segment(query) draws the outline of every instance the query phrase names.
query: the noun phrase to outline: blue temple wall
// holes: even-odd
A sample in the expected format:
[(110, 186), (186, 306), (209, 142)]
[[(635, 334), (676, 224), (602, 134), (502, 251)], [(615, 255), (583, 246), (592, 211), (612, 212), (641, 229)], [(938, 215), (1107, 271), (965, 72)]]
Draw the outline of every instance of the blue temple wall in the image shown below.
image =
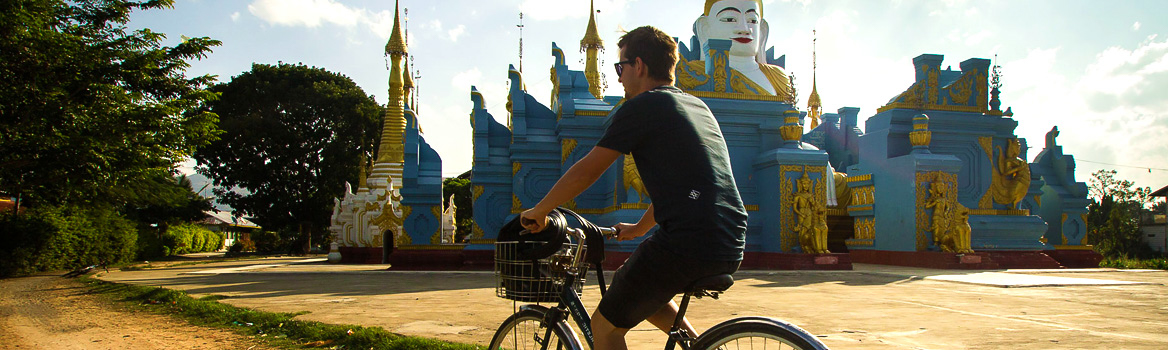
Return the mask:
[[(473, 217), (474, 224), (471, 238), (473, 243), (487, 243), (496, 237), (498, 231), (506, 222), (511, 214), (512, 198), (512, 167), (510, 159), (511, 130), (499, 123), (484, 107), (485, 103), (480, 92), (472, 86), (470, 95), (473, 105), (470, 120), (473, 132), (472, 201), (474, 210)], [(493, 246), (481, 246), (477, 249), (493, 249)]]
[(403, 151), (404, 156), (401, 195), (401, 206), (410, 208), (408, 214), (403, 219), (403, 231), (409, 235), (413, 244), (435, 244), (440, 242), (434, 239), (440, 236), (441, 224), (442, 192), (441, 157), (425, 140), (422, 135), (418, 118), (410, 106), (406, 106), (405, 113), (406, 125), (404, 134)]
[[(1033, 250), (1050, 248), (1039, 241), (1042, 232), (1046, 232), (1046, 223), (1038, 216), (1016, 214), (1018, 207), (994, 202), (988, 194), (999, 155), (1010, 140), (1016, 138), (1014, 131), (1018, 123), (1009, 117), (984, 113), (988, 97), (986, 78), (990, 61), (982, 59), (970, 59), (960, 63), (961, 71), (940, 68), (944, 56), (925, 54), (913, 59), (917, 81), (905, 92), (892, 99), (887, 106), (866, 121), (865, 134), (860, 137), (860, 162), (855, 168), (861, 173), (872, 173), (876, 188), (876, 243), (871, 249), (886, 250), (921, 250), (907, 243), (915, 230), (910, 223), (886, 218), (910, 218), (902, 210), (913, 209), (903, 205), (881, 205), (885, 203), (917, 203), (906, 197), (916, 192), (905, 185), (919, 182), (905, 169), (917, 169), (913, 161), (895, 159), (909, 155), (913, 150), (909, 135), (913, 130), (913, 116), (924, 113), (928, 116), (928, 129), (932, 134), (929, 146), (930, 154), (951, 156), (959, 161), (955, 172), (958, 203), (976, 211), (970, 217), (973, 249), (1013, 250)], [(947, 171), (951, 166), (946, 164), (925, 171)], [(885, 237), (890, 234), (898, 238)]]
[[(786, 102), (716, 93), (710, 83), (690, 90), (712, 109), (726, 139), (737, 184), (750, 216), (747, 235), (748, 252), (800, 252), (799, 246), (783, 233), (781, 190), (803, 172), (784, 171), (783, 165), (808, 167), (830, 162), (837, 171), (849, 173), (848, 188), (868, 190), (869, 200), (847, 208), (848, 215), (872, 227), (870, 237), (850, 240), (848, 248), (899, 251), (937, 250), (925, 225), (932, 209), (919, 209), (933, 183), (952, 187), (953, 200), (975, 211), (970, 217), (972, 248), (987, 250), (1023, 250), (1052, 249), (1038, 239), (1054, 240), (1046, 223), (1067, 213), (1070, 231), (1086, 228), (1070, 214), (1078, 213), (1076, 185), (1058, 179), (1058, 170), (1033, 170), (1031, 188), (1020, 206), (995, 202), (988, 196), (999, 156), (1014, 138), (1018, 122), (1003, 113), (987, 113), (989, 60), (973, 58), (959, 63), (960, 70), (942, 69), (943, 56), (925, 54), (914, 59), (916, 82), (866, 120), (864, 133), (858, 127), (859, 108), (846, 107), (825, 115), (825, 123), (804, 137), (806, 141), (823, 150), (785, 147), (780, 133), (785, 113), (803, 114)], [(585, 73), (568, 69), (562, 50), (553, 43), (552, 94), (550, 109), (525, 91), (522, 73), (510, 67), (511, 90), (508, 98), (509, 128), (497, 122), (483, 106), (482, 95), (472, 88), (474, 141), (473, 175), (476, 243), (489, 244), (504, 223), (539, 200), (562, 174), (592, 149), (611, 120), (611, 114), (623, 99), (619, 96), (593, 97)], [(600, 179), (568, 205), (600, 225), (637, 221), (649, 203), (627, 185), (623, 158), (618, 160)], [(688, 60), (701, 59), (701, 53), (688, 47), (712, 48), (714, 57), (727, 54), (728, 42), (713, 39), (700, 47), (693, 38), (689, 45), (679, 45), (679, 55)], [(931, 142), (924, 148), (912, 146), (913, 116), (927, 113)], [(641, 240), (633, 240), (608, 247), (615, 251), (631, 251)], [(1036, 160), (1045, 169), (1063, 169), (1063, 164)], [(767, 54), (771, 63), (781, 65), (785, 57), (774, 58), (773, 47)], [(807, 173), (818, 183), (824, 180), (821, 172)], [(1023, 145), (1021, 159), (1026, 159), (1025, 140), (1018, 140)], [(1026, 208), (1039, 215), (1019, 215)]]
[(1051, 244), (1065, 246), (1087, 246), (1087, 227), (1086, 218), (1090, 201), (1087, 197), (1088, 189), (1086, 183), (1076, 181), (1074, 173), (1076, 166), (1074, 157), (1063, 153), (1062, 147), (1055, 142), (1058, 132), (1056, 127), (1046, 134), (1046, 145), (1030, 165), (1033, 176), (1042, 181), (1041, 193), (1034, 199), (1036, 203), (1033, 211), (1043, 218), (1049, 225), (1043, 237)]
[(823, 122), (814, 129), (810, 130), (803, 136), (802, 140), (829, 154), (829, 161), (836, 172), (847, 172), (847, 168), (857, 163), (859, 159), (859, 137), (863, 134), (858, 127), (857, 120), (860, 109), (853, 107), (843, 107), (838, 109), (838, 113), (826, 113), (822, 115)]

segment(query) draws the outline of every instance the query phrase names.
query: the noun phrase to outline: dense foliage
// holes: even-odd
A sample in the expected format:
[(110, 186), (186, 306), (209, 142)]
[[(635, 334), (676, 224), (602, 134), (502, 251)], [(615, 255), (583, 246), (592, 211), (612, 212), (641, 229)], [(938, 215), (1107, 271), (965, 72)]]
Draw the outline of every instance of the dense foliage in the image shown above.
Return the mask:
[[(221, 94), (219, 100), (208, 103), (202, 113), (216, 113), (220, 117), (221, 139), (198, 149), (194, 156), (199, 165), (198, 171), (212, 179), (220, 189), (216, 193), (220, 202), (230, 206), (266, 229), (278, 231), (311, 232), (315, 243), (324, 242), (335, 198), (341, 196), (346, 182), (355, 184), (362, 168), (361, 155), (371, 156), (378, 139), (383, 108), (347, 77), (318, 68), (286, 64), (271, 65), (255, 64), (251, 70), (233, 78), (230, 82), (214, 86), (213, 91)], [(259, 250), (262, 242), (253, 237)]]
[(1141, 216), (1149, 201), (1150, 188), (1138, 188), (1131, 181), (1116, 179), (1114, 170), (1099, 170), (1092, 174), (1089, 184), (1089, 190), (1092, 201), (1088, 208), (1088, 240), (1099, 253), (1110, 259), (1135, 258), (1149, 258), (1155, 254), (1142, 240), (1142, 233), (1139, 226)]
[(172, 174), (176, 164), (216, 136), (215, 115), (209, 112), (183, 113), (215, 97), (206, 88), (213, 76), (184, 77), (189, 60), (203, 58), (220, 42), (206, 38), (191, 38), (169, 47), (161, 45), (166, 36), (147, 29), (129, 31), (125, 26), (132, 11), (172, 7), (173, 0), (138, 1), (112, 0), (97, 1), (11, 0), (0, 2), (0, 68), (0, 190), (26, 203), (52, 205), (71, 203), (103, 202), (119, 205), (149, 197), (159, 182), (149, 180)]
[(111, 209), (101, 207), (53, 206), (41, 206), (20, 214), (6, 213), (0, 215), (0, 249), (0, 277), (26, 274), (49, 270), (72, 269), (92, 265), (113, 264), (130, 261), (136, 257), (137, 238), (138, 232), (134, 223)]

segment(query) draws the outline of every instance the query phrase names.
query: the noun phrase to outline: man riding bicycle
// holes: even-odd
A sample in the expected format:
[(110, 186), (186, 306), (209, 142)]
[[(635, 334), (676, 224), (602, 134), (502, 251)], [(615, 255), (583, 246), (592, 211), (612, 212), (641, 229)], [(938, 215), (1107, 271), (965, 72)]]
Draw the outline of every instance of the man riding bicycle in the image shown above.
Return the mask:
[[(613, 115), (607, 130), (592, 150), (565, 173), (537, 205), (521, 214), (526, 229), (537, 233), (545, 227), (548, 213), (586, 190), (623, 154), (632, 155), (652, 203), (637, 223), (616, 224), (619, 240), (632, 240), (645, 234), (656, 225), (658, 230), (642, 242), (619, 269), (591, 319), (595, 349), (626, 349), (624, 335), (644, 319), (666, 332), (672, 326), (679, 308), (671, 299), (694, 281), (703, 277), (736, 272), (743, 259), (747, 215), (735, 182), (726, 145), (718, 123), (709, 109), (701, 100), (673, 86), (674, 70), (678, 57), (676, 42), (665, 33), (651, 26), (644, 26), (624, 34), (618, 42), (620, 58), (615, 67), (620, 83), (624, 86), (626, 100)], [(698, 335), (686, 319), (681, 327), (690, 335)]]

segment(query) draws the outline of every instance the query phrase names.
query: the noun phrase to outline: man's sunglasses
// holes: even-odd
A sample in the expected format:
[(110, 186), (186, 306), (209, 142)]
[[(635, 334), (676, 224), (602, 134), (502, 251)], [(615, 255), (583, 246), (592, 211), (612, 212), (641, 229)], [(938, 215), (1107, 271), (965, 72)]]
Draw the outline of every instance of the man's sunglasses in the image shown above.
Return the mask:
[(634, 60), (624, 60), (626, 61), (622, 61), (614, 63), (614, 67), (618, 77), (622, 77), (621, 76), (623, 72), (623, 64), (629, 64), (634, 63)]

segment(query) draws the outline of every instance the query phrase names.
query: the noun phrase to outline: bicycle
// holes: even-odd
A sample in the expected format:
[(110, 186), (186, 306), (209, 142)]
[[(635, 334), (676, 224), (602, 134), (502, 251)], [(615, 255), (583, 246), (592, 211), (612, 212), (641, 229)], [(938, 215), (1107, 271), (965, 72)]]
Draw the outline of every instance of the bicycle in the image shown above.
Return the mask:
[[(595, 269), (601, 295), (605, 293), (606, 286), (600, 263), (603, 259), (604, 239), (614, 237), (617, 229), (598, 227), (570, 210), (558, 207), (549, 217), (548, 225), (541, 233), (552, 230), (551, 239), (542, 244), (522, 241), (510, 242), (496, 242), (496, 295), (517, 302), (536, 302), (518, 307), (518, 311), (504, 321), (492, 338), (488, 350), (517, 349), (535, 349), (580, 350), (585, 349), (568, 321), (569, 315), (579, 328), (589, 349), (593, 347), (590, 317), (580, 299), (580, 293), (589, 267)], [(758, 316), (737, 317), (717, 324), (695, 338), (680, 329), (691, 297), (716, 299), (735, 282), (729, 273), (702, 278), (685, 288), (676, 319), (667, 335), (665, 350), (671, 350), (678, 345), (685, 350), (726, 349), (785, 349), (808, 350), (828, 349), (815, 336), (795, 325), (774, 318)], [(572, 216), (579, 224), (579, 228), (568, 227), (565, 216)], [(555, 306), (545, 307), (540, 302), (555, 302)], [(540, 253), (524, 255), (524, 248)], [(588, 248), (593, 250), (590, 255), (584, 255)]]

